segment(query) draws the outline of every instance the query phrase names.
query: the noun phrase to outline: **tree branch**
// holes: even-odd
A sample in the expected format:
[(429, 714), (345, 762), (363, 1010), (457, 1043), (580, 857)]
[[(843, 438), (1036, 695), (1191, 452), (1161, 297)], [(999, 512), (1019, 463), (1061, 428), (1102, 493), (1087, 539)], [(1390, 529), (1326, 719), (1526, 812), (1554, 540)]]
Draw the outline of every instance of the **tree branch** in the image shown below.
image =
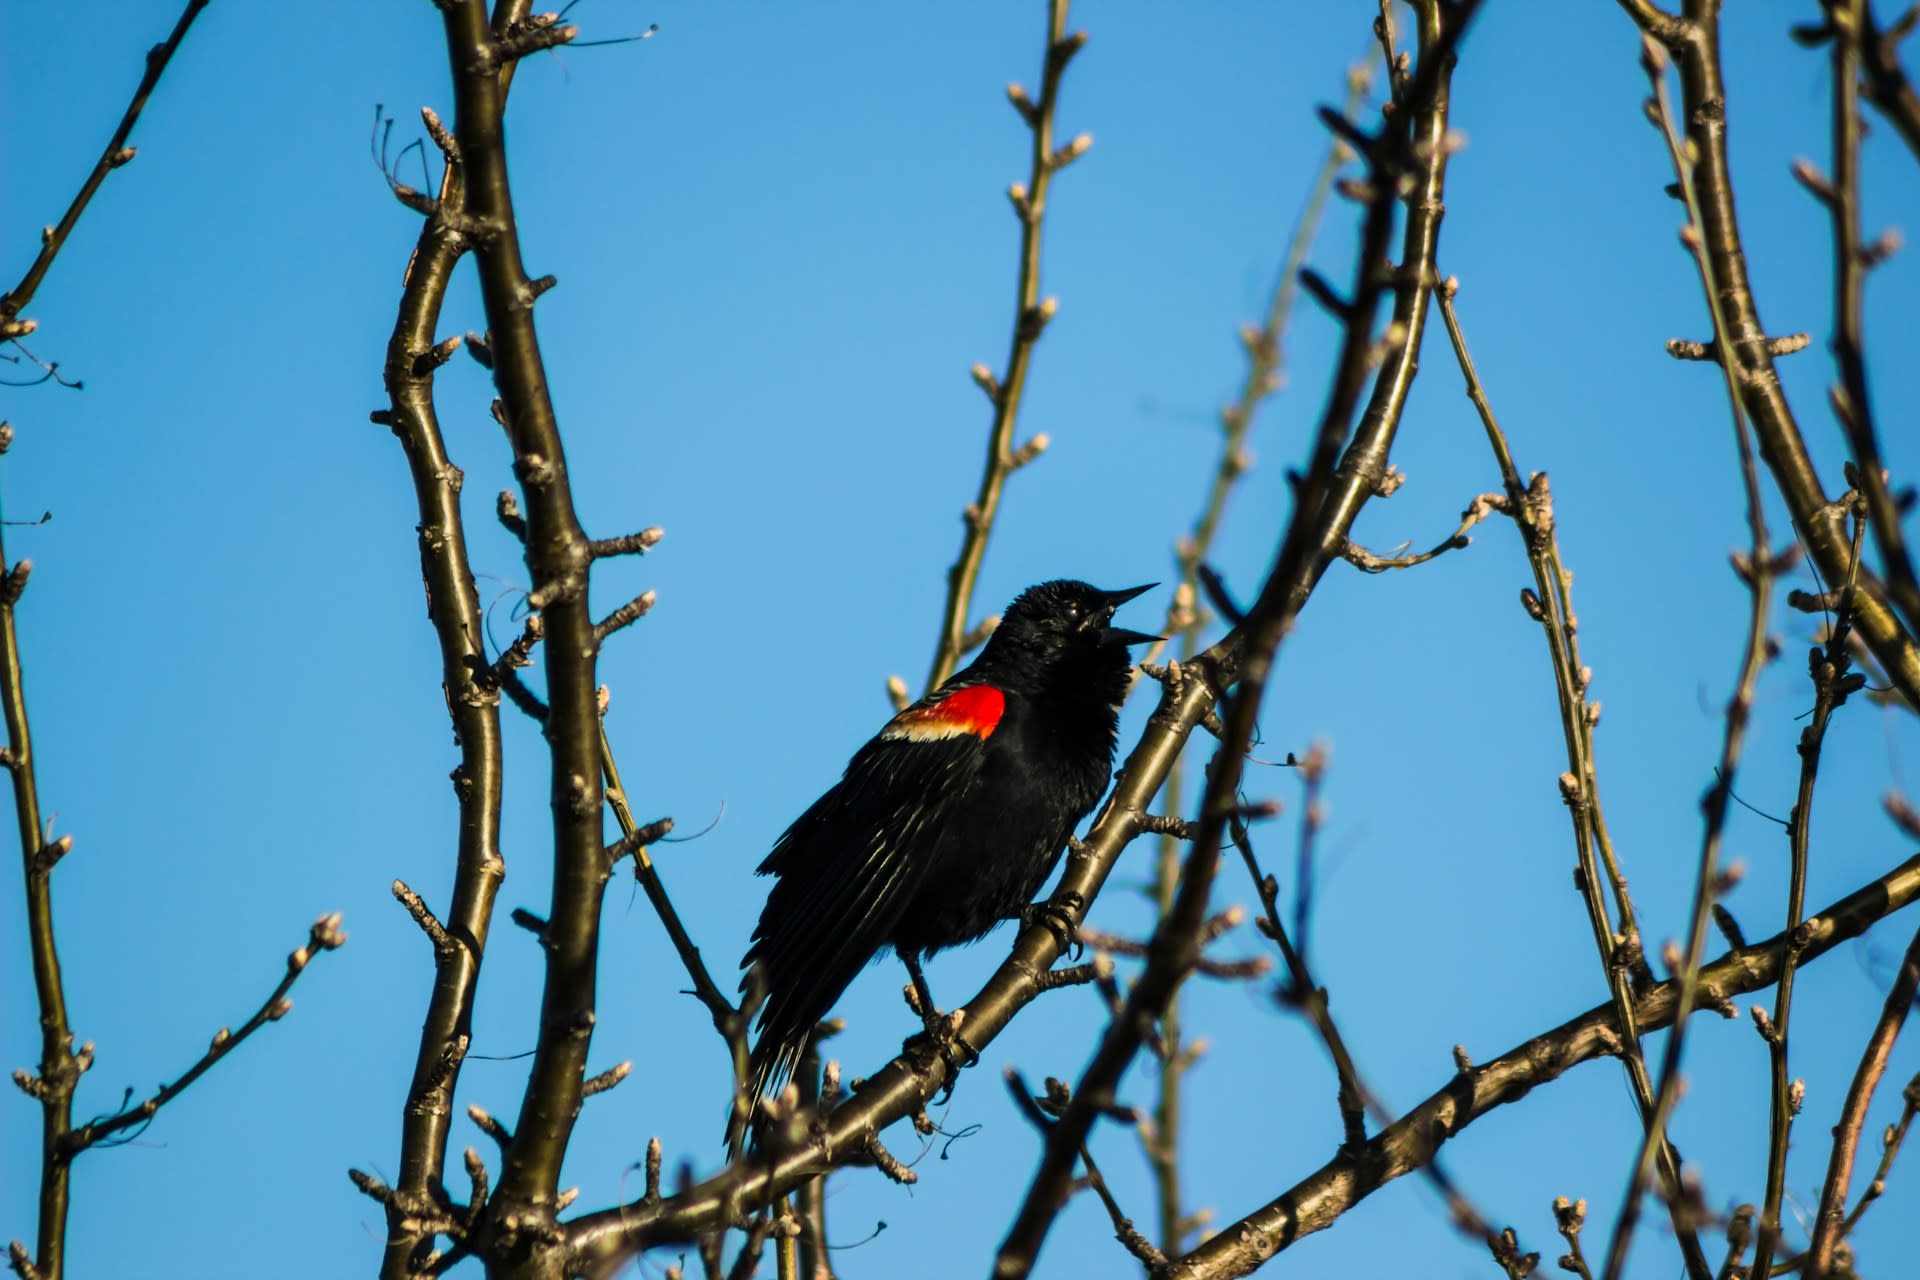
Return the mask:
[[(53, 919), (50, 871), (71, 845), (70, 837), (48, 843), (42, 828), (15, 610), (32, 565), (25, 559), (9, 568), (0, 591), (0, 712), (7, 726), (6, 767), (11, 775), (25, 884), (26, 922), (41, 1035), (41, 1058), (32, 1094), (42, 1107), (41, 1165), (35, 1250), (29, 1255), (24, 1244), (14, 1241), (8, 1256), (15, 1269), (43, 1280), (63, 1280), (66, 1232), (70, 1203), (70, 1141), (74, 1090), (93, 1059), (91, 1043), (75, 1052)], [(143, 75), (112, 137), (57, 225), (45, 229), (38, 254), (18, 283), (0, 297), (0, 340), (15, 339), (35, 331), (35, 321), (21, 317), (107, 174), (133, 159), (135, 152), (126, 143), (151, 94), (193, 22), (209, 0), (189, 0), (167, 39), (149, 50)], [(0, 422), (0, 453), (12, 442), (12, 428)], [(0, 567), (7, 563), (0, 545)]]
[[(1356, 148), (1368, 159), (1372, 193), (1363, 224), (1341, 355), (1299, 492), (1302, 497), (1261, 594), (1229, 639), (1236, 640), (1235, 690), (1222, 717), (1226, 731), (1211, 766), (1197, 834), (1174, 905), (1156, 927), (1147, 964), (1074, 1089), (1072, 1101), (1048, 1135), (1045, 1150), (1018, 1216), (1001, 1244), (994, 1270), (1000, 1280), (1027, 1276), (1071, 1185), (1074, 1162), (1101, 1108), (1113, 1102), (1120, 1078), (1140, 1048), (1145, 1032), (1191, 968), (1223, 840), (1275, 652), (1359, 508), (1374, 491), (1412, 377), (1437, 239), (1445, 165), (1448, 88), (1454, 48), (1477, 6), (1474, 0), (1444, 7), (1439, 0), (1418, 3), (1420, 70), (1403, 109)], [(1397, 182), (1403, 171), (1413, 174), (1405, 255), (1392, 325), (1400, 334), (1398, 354), (1382, 371), (1359, 428), (1350, 425), (1375, 352), (1371, 322), (1385, 285), (1379, 266), (1391, 236)]]
[[(1865, 683), (1863, 675), (1847, 673), (1851, 660), (1847, 650), (1865, 518), (1856, 512), (1849, 574), (1825, 650), (1813, 649), (1808, 662), (1816, 700), (1810, 722), (1802, 732), (1798, 746), (1801, 765), (1796, 802), (1789, 818), (1790, 875), (1785, 932), (1792, 938), (1803, 914), (1813, 798), (1824, 738), (1831, 714)], [(1761, 1029), (1769, 1049), (1770, 1084), (1769, 1162), (1751, 1275), (1768, 1277), (1780, 1230), (1780, 1216), (1791, 1122), (1798, 1109), (1789, 1077), (1788, 1041), (1797, 954), (1790, 948), (1783, 963), (1772, 1016)]]
[[(1682, 99), (1677, 117), (1685, 121), (1687, 142), (1684, 167), (1699, 211), (1700, 246), (1719, 294), (1708, 301), (1725, 312), (1725, 337), (1719, 340), (1722, 360), (1757, 436), (1759, 449), (1824, 580), (1839, 581), (1846, 573), (1846, 539), (1832, 511), (1778, 376), (1750, 282), (1734, 206), (1727, 147), (1726, 95), (1719, 50), (1719, 6), (1692, 4), (1686, 18), (1651, 17), (1640, 0), (1620, 0), (1645, 33), (1671, 54), (1679, 69)], [(1884, 588), (1870, 579), (1857, 607), (1856, 627), (1910, 707), (1920, 707), (1920, 652), (1907, 628), (1888, 606)]]
[(1857, 1069), (1840, 1114), (1812, 1239), (1803, 1271), (1804, 1280), (1827, 1280), (1832, 1273), (1835, 1247), (1840, 1240), (1851, 1173), (1869, 1106), (1894, 1044), (1920, 990), (1920, 931), (1916, 931)]
[[(1701, 799), (1705, 821), (1686, 947), (1679, 974), (1679, 1004), (1673, 1034), (1667, 1037), (1651, 1117), (1624, 1196), (1608, 1252), (1604, 1280), (1620, 1280), (1639, 1214), (1642, 1191), (1657, 1162), (1664, 1166), (1673, 1153), (1664, 1128), (1680, 1095), (1680, 1068), (1689, 1012), (1698, 993), (1696, 975), (1704, 957), (1712, 907), (1724, 891), (1719, 861), (1726, 814), (1731, 799), (1759, 673), (1775, 652), (1766, 630), (1774, 577), (1792, 561), (1772, 556), (1747, 416), (1733, 363), (1722, 361), (1746, 507), (1751, 548), (1744, 559), (1736, 554), (1732, 565), (1749, 589), (1749, 609), (1738, 675), (1725, 712), (1725, 725), (1715, 783)], [(1680, 238), (1694, 259), (1713, 322), (1714, 336), (1722, 351), (1736, 351), (1721, 264), (1707, 249), (1704, 206), (1697, 173), (1687, 164), (1689, 149), (1680, 142), (1667, 99), (1665, 48), (1650, 36), (1643, 36), (1643, 65), (1653, 91), (1650, 116), (1664, 137), (1688, 217)], [(1677, 1232), (1692, 1280), (1710, 1280), (1711, 1271), (1690, 1224), (1675, 1210)], [(1672, 1180), (1667, 1198), (1670, 1207), (1681, 1203)]]
[[(1829, 394), (1854, 460), (1848, 479), (1864, 500), (1881, 561), (1886, 592), (1902, 612), (1910, 629), (1920, 620), (1920, 586), (1902, 528), (1900, 508), (1889, 489), (1873, 414), (1865, 360), (1863, 311), (1866, 276), (1873, 262), (1862, 247), (1860, 225), (1860, 145), (1863, 129), (1858, 100), (1862, 48), (1870, 21), (1865, 0), (1823, 0), (1823, 8), (1836, 36), (1830, 41), (1832, 86), (1830, 118), (1833, 171), (1829, 180), (1807, 184), (1830, 215), (1834, 262), (1832, 350), (1841, 379)], [(1803, 160), (1796, 171), (1813, 178), (1812, 166)]]
[[(1230, 496), (1251, 462), (1245, 444), (1260, 405), (1281, 386), (1284, 357), (1283, 340), (1298, 296), (1299, 278), (1317, 234), (1337, 175), (1354, 156), (1346, 141), (1332, 137), (1294, 229), (1274, 285), (1263, 325), (1244, 327), (1241, 336), (1248, 362), (1234, 402), (1221, 411), (1219, 448), (1209, 492), (1190, 532), (1175, 545), (1180, 574), (1162, 632), (1177, 639), (1179, 663), (1194, 660), (1206, 618), (1198, 605), (1201, 566), (1208, 561)], [(1177, 1254), (1198, 1222), (1184, 1209), (1178, 1157), (1181, 1122), (1181, 1088), (1188, 1056), (1183, 1053), (1179, 1000), (1170, 999), (1160, 1022), (1168, 1056), (1158, 1076), (1152, 1121), (1138, 1128), (1155, 1183), (1160, 1248)], [(1169, 834), (1160, 837), (1156, 848), (1153, 892), (1157, 914), (1163, 916), (1173, 907), (1182, 863), (1182, 842)], [(1372, 80), (1364, 64), (1348, 72), (1343, 117), (1356, 120)], [(1170, 813), (1182, 813), (1185, 793), (1184, 762), (1176, 759), (1165, 783), (1163, 803)], [(1151, 647), (1140, 666), (1150, 665), (1166, 641)]]
[[(124, 114), (102, 153), (58, 224), (43, 231), (41, 249), (21, 280), (0, 298), (0, 340), (25, 336), (36, 329), (34, 321), (19, 319), (20, 312), (31, 303), (35, 293), (107, 174), (133, 160), (135, 152), (126, 143), (149, 98), (191, 26), (210, 0), (189, 0), (167, 39), (148, 50), (144, 73)], [(38, 1265), (48, 1280), (56, 1280), (60, 1268), (49, 1272), (44, 1261)]]
[(744, 1080), (747, 1051), (746, 1039), (747, 1017), (730, 1002), (714, 981), (668, 895), (641, 837), (645, 834), (632, 816), (603, 719), (599, 731), (601, 756), (607, 799), (623, 834), (623, 843), (633, 842), (634, 874), (662, 923), (693, 984), (693, 993), (706, 1008), (726, 1047), (736, 1084)]
[[(1521, 598), (1530, 616), (1541, 624), (1552, 664), (1568, 765), (1559, 782), (1576, 842), (1576, 880), (1616, 1013), (1629, 1035), (1622, 1057), (1643, 1131), (1652, 1128), (1655, 1091), (1632, 1015), (1634, 986), (1651, 980), (1625, 876), (1615, 855), (1601, 805), (1593, 747), (1600, 706), (1587, 699), (1593, 672), (1582, 663), (1571, 596), (1572, 575), (1561, 560), (1549, 481), (1546, 472), (1536, 472), (1525, 486), (1473, 362), (1453, 302), (1459, 284), (1449, 276), (1438, 290), (1440, 308), (1469, 397), (1478, 412), (1501, 473), (1507, 513), (1515, 522), (1533, 572), (1535, 589)], [(1662, 1137), (1656, 1152), (1657, 1168), (1675, 1220), (1676, 1236), (1696, 1273), (1707, 1265), (1692, 1224), (1681, 1219), (1680, 1159), (1670, 1140)], [(1601, 881), (1602, 867), (1612, 891), (1619, 927), (1609, 912)]]
[[(1249, 1273), (1304, 1236), (1324, 1229), (1386, 1183), (1427, 1165), (1445, 1143), (1495, 1108), (1517, 1101), (1582, 1062), (1620, 1054), (1626, 1039), (1609, 1001), (1478, 1066), (1465, 1070), (1358, 1150), (1344, 1150), (1317, 1171), (1171, 1264), (1156, 1280), (1223, 1280)], [(1800, 964), (1807, 964), (1920, 898), (1920, 855), (1803, 922)], [(1697, 988), (1715, 1004), (1775, 984), (1793, 939), (1785, 934), (1730, 952), (1698, 971)], [(1671, 1026), (1680, 1006), (1678, 978), (1649, 989), (1636, 1003), (1633, 1023), (1643, 1034)], [(1699, 1012), (1710, 1000), (1694, 1000), (1692, 1010)]]
[(1018, 84), (1009, 86), (1008, 97), (1031, 131), (1031, 158), (1028, 182), (1014, 184), (1008, 193), (1021, 226), (1021, 251), (1011, 343), (1004, 374), (997, 378), (983, 366), (975, 366), (974, 377), (994, 405), (986, 459), (977, 496), (965, 513), (965, 528), (960, 553), (948, 572), (948, 588), (939, 639), (927, 681), (929, 691), (950, 677), (966, 647), (968, 610), (1007, 476), (1046, 447), (1044, 435), (1015, 451), (1012, 438), (1035, 345), (1056, 311), (1055, 300), (1040, 298), (1041, 237), (1051, 178), (1089, 148), (1091, 136), (1079, 135), (1064, 147), (1054, 148), (1054, 117), (1063, 71), (1085, 42), (1085, 33), (1066, 34), (1067, 0), (1049, 0), (1047, 38), (1039, 100), (1035, 103)]
[(435, 941), (435, 972), (401, 1121), (400, 1162), (387, 1209), (388, 1231), (380, 1272), (382, 1280), (409, 1280), (434, 1242), (419, 1212), (444, 1178), (448, 1139), (464, 1050), (456, 1048), (470, 1037), (475, 993), (499, 885), (506, 871), (500, 847), (503, 757), (499, 712), (500, 688), (539, 637), (537, 614), (498, 663), (488, 663), (484, 646), (485, 625), (469, 556), (460, 501), (464, 475), (450, 460), (436, 412), (434, 378), (439, 362), (421, 357), (442, 347), (435, 337), (452, 272), (472, 244), (465, 227), (465, 172), (458, 147), (430, 109), (423, 114), (445, 162), (439, 192), (419, 230), (382, 369), (389, 406), (376, 416), (391, 428), (404, 450), (416, 498), (418, 543), (428, 614), (439, 647), (442, 687), (460, 756), (452, 776), (458, 807), (456, 854), (448, 918)]
[(69, 1161), (82, 1151), (101, 1144), (125, 1130), (146, 1124), (158, 1111), (181, 1094), (224, 1057), (268, 1023), (282, 1019), (292, 1008), (288, 993), (315, 955), (343, 946), (347, 936), (340, 931), (341, 915), (334, 913), (319, 919), (310, 928), (309, 941), (289, 954), (285, 974), (256, 1012), (235, 1032), (223, 1027), (215, 1033), (206, 1052), (176, 1080), (163, 1086), (138, 1105), (124, 1109), (110, 1117), (85, 1124), (64, 1134), (60, 1142), (61, 1156)]
[[(1870, 5), (1864, 5), (1856, 34), (1860, 44), (1861, 86), (1867, 97), (1899, 134), (1916, 158), (1920, 160), (1920, 99), (1897, 56), (1898, 40), (1910, 29), (1913, 18), (1911, 11), (1898, 22), (1895, 29), (1884, 29), (1879, 26)], [(1845, 40), (1845, 35), (1829, 31), (1828, 39)]]
[(487, 1216), (503, 1235), (496, 1247), (511, 1252), (518, 1242), (553, 1238), (561, 1162), (577, 1116), (594, 1020), (599, 911), (605, 881), (601, 810), (603, 804), (595, 678), (597, 640), (588, 610), (589, 543), (573, 507), (565, 457), (532, 316), (539, 289), (523, 266), (508, 173), (503, 122), (507, 70), (526, 53), (569, 40), (574, 28), (527, 18), (519, 0), (503, 0), (491, 23), (480, 0), (443, 0), (442, 10), (457, 107), (455, 131), (464, 183), (463, 221), (472, 242), (493, 356), (493, 373), (526, 506), (526, 560), (532, 581), (530, 599), (543, 616), (554, 867), (539, 1034), (526, 1090)]

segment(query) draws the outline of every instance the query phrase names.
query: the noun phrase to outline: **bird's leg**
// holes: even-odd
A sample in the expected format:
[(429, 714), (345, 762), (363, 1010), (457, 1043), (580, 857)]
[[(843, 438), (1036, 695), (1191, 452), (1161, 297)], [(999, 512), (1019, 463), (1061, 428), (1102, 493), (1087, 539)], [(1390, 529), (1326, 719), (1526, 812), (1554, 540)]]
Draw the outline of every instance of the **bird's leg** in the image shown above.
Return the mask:
[(950, 1096), (959, 1070), (977, 1064), (980, 1059), (979, 1051), (959, 1034), (953, 1016), (941, 1013), (935, 1005), (917, 953), (902, 949), (898, 952), (909, 973), (913, 995), (923, 1022), (925, 1034), (947, 1066), (946, 1084), (941, 1097), (934, 1102), (936, 1106)]
[(1085, 898), (1077, 892), (1067, 889), (1044, 901), (1028, 904), (1020, 913), (1019, 918), (1023, 928), (1038, 924), (1044, 925), (1054, 936), (1062, 953), (1072, 950), (1071, 960), (1077, 960), (1082, 946), (1077, 940), (1077, 916), (1085, 907)]

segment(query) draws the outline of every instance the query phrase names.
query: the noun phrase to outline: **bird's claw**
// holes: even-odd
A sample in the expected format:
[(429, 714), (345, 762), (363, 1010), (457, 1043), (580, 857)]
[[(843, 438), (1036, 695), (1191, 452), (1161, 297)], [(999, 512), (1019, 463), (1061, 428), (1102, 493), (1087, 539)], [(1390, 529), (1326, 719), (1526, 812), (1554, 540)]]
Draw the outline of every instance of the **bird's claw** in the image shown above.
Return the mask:
[(1083, 896), (1073, 891), (1065, 891), (1046, 901), (1029, 904), (1021, 914), (1023, 928), (1037, 924), (1044, 925), (1053, 935), (1060, 951), (1065, 954), (1071, 951), (1070, 959), (1076, 961), (1083, 949), (1077, 938), (1076, 916), (1086, 906)]
[(979, 1051), (958, 1031), (965, 1011), (948, 1014), (932, 1011), (924, 1015), (924, 1031), (908, 1041), (905, 1048), (913, 1047), (924, 1041), (940, 1058), (946, 1068), (941, 1092), (932, 1105), (942, 1105), (951, 1097), (960, 1070), (977, 1065), (981, 1059)]

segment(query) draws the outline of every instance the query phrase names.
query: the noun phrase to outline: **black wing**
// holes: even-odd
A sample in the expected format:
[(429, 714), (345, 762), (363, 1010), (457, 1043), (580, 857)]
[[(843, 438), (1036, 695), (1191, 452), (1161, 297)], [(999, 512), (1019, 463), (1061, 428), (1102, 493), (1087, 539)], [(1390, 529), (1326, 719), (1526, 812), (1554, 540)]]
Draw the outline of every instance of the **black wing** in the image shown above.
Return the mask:
[(763, 982), (766, 991), (747, 1083), (752, 1104), (782, 1088), (804, 1049), (807, 1037), (858, 973), (887, 942), (925, 876), (933, 842), (980, 775), (986, 739), (977, 732), (955, 730), (936, 737), (917, 727), (910, 735), (901, 726), (921, 724), (958, 688), (949, 686), (904, 712), (854, 756), (842, 779), (786, 830), (758, 871), (780, 877), (769, 896), (744, 962), (750, 968), (741, 989)]

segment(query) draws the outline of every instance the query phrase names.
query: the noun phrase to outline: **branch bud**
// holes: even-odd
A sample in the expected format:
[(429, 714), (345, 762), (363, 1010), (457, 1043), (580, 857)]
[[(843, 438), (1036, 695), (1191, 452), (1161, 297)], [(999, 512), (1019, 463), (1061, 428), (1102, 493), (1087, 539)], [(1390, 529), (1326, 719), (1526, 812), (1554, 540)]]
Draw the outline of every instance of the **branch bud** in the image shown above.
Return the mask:
[(1093, 137), (1087, 133), (1082, 133), (1073, 138), (1070, 142), (1055, 151), (1049, 158), (1049, 167), (1055, 170), (1061, 169), (1072, 163), (1089, 150), (1093, 143)]
[(1033, 461), (1050, 446), (1050, 436), (1042, 431), (1020, 446), (1009, 456), (1009, 469), (1016, 470), (1024, 467)]
[(1871, 270), (1877, 267), (1898, 252), (1904, 243), (1902, 233), (1896, 228), (1889, 228), (1874, 240), (1861, 246), (1859, 250), (1859, 262), (1864, 269)]
[(975, 363), (970, 370), (970, 377), (997, 406), (1000, 396), (1000, 388), (998, 382), (991, 369), (985, 363)]
[(1006, 95), (1011, 104), (1031, 128), (1039, 121), (1039, 109), (1021, 85), (1016, 82), (1007, 84)]
[(1792, 176), (1818, 200), (1826, 204), (1832, 204), (1836, 198), (1836, 194), (1831, 184), (1811, 161), (1803, 157), (1795, 160), (1791, 168)]

